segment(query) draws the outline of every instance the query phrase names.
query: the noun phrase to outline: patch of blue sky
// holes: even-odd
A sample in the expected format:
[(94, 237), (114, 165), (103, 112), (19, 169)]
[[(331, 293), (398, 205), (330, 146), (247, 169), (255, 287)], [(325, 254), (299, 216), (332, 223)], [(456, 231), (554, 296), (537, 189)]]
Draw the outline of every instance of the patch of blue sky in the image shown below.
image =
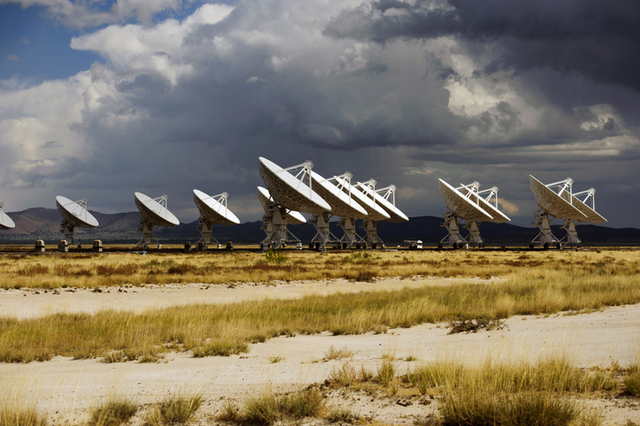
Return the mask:
[(23, 9), (17, 4), (2, 4), (0, 8), (0, 79), (15, 78), (28, 83), (37, 84), (47, 80), (58, 79), (63, 79), (90, 68), (91, 64), (100, 58), (92, 52), (77, 51), (70, 48), (70, 42), (72, 37), (82, 34), (82, 31), (66, 27), (60, 23), (44, 15), (44, 9), (36, 6)]

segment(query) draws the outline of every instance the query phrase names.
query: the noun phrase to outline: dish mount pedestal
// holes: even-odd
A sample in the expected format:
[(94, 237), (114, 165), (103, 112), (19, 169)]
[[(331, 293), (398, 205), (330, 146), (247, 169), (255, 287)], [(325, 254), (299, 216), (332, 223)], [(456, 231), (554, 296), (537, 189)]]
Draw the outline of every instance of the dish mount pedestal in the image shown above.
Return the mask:
[(287, 243), (295, 243), (298, 250), (302, 248), (301, 241), (287, 229), (288, 220), (287, 219), (287, 209), (275, 203), (269, 203), (263, 216), (263, 223), (261, 227), (266, 234), (265, 239), (260, 243), (263, 251), (270, 249), (274, 250), (284, 248)]
[(75, 244), (75, 240), (74, 236), (75, 226), (71, 224), (64, 219), (63, 219), (61, 223), (60, 230), (59, 232), (63, 233), (65, 237), (65, 240), (70, 244)]
[(355, 226), (356, 219), (354, 218), (343, 216), (339, 222), (338, 221), (338, 226), (343, 230), (344, 234), (340, 241), (342, 248), (350, 248), (366, 241), (356, 233), (356, 224)]
[(383, 248), (384, 244), (383, 240), (378, 236), (377, 227), (378, 221), (367, 218), (362, 220), (360, 227), (365, 230), (366, 234), (366, 243), (372, 248)]
[(438, 244), (439, 248), (445, 247), (448, 248), (452, 247), (455, 248), (466, 246), (467, 240), (461, 235), (459, 227), (463, 220), (457, 216), (447, 208), (443, 215), (444, 221), (440, 226), (447, 228), (448, 233)]
[(138, 242), (137, 247), (140, 248), (148, 249), (150, 244), (158, 244), (160, 247), (160, 243), (156, 240), (153, 239), (153, 227), (154, 225), (143, 218), (140, 221), (140, 225), (138, 229), (143, 234), (143, 238)]
[(324, 212), (320, 213), (312, 214), (312, 218), (309, 222), (316, 228), (316, 234), (311, 241), (311, 247), (320, 251), (326, 251), (325, 246), (330, 243), (339, 243), (341, 240), (337, 238), (334, 234), (330, 232), (330, 226), (329, 221), (332, 216), (330, 212)]

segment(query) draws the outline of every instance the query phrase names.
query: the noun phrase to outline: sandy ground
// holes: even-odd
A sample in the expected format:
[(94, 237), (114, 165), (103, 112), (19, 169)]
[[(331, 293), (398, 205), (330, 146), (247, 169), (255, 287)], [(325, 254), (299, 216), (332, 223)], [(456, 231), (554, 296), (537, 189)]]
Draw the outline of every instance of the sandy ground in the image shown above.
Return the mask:
[(21, 319), (60, 312), (75, 313), (92, 313), (105, 309), (125, 310), (139, 312), (148, 309), (195, 304), (230, 303), (238, 301), (273, 299), (290, 299), (303, 297), (309, 295), (326, 295), (339, 292), (344, 293), (353, 293), (363, 291), (397, 290), (405, 287), (412, 288), (428, 285), (449, 285), (466, 282), (489, 282), (488, 280), (472, 279), (450, 279), (417, 277), (412, 279), (389, 278), (370, 283), (356, 283), (343, 279), (320, 281), (281, 282), (214, 285), (208, 284), (189, 284), (131, 286), (103, 288), (98, 292), (91, 289), (83, 289), (71, 288), (55, 290), (34, 289), (30, 290), (14, 289), (0, 289), (0, 311), (2, 315)]
[[(146, 406), (170, 394), (202, 393), (206, 401), (198, 416), (201, 423), (206, 423), (209, 416), (220, 410), (225, 401), (231, 399), (240, 403), (249, 396), (268, 390), (287, 391), (322, 382), (329, 377), (333, 369), (345, 362), (375, 370), (385, 355), (395, 355), (397, 369), (401, 374), (419, 362), (438, 360), (457, 360), (469, 364), (476, 364), (487, 359), (516, 360), (533, 360), (550, 355), (564, 354), (577, 365), (585, 367), (609, 367), (613, 361), (623, 366), (638, 362), (640, 355), (640, 305), (610, 308), (589, 314), (542, 317), (522, 316), (509, 318), (504, 329), (474, 334), (449, 335), (445, 325), (421, 325), (406, 329), (391, 330), (387, 333), (356, 336), (332, 336), (328, 334), (277, 338), (252, 346), (248, 355), (195, 359), (186, 354), (171, 354), (163, 362), (154, 364), (126, 363), (105, 364), (95, 360), (72, 360), (60, 357), (49, 362), (24, 364), (0, 364), (0, 389), (5, 400), (29, 401), (48, 413), (55, 424), (86, 422), (88, 410), (110, 396), (119, 395)], [(245, 285), (236, 287), (195, 285), (115, 289), (99, 293), (83, 290), (58, 294), (29, 292), (16, 290), (0, 292), (0, 310), (6, 315), (26, 318), (53, 312), (91, 312), (106, 308), (138, 310), (177, 304), (204, 303), (221, 303), (239, 300), (257, 300), (269, 297), (299, 297), (303, 295), (429, 285), (444, 285), (458, 280), (417, 279), (413, 280), (390, 280), (369, 284), (338, 281), (257, 286)], [(436, 404), (427, 399), (415, 400), (409, 405), (398, 396), (337, 393), (329, 399), (329, 405), (345, 405), (353, 412), (384, 423), (409, 424), (435, 411)], [(602, 410), (605, 425), (624, 425), (628, 419), (640, 424), (640, 403), (639, 399), (618, 398), (609, 400), (587, 401), (587, 405)], [(331, 346), (350, 349), (354, 355), (348, 360), (326, 362), (322, 359)], [(416, 357), (418, 361), (403, 361), (408, 356)]]

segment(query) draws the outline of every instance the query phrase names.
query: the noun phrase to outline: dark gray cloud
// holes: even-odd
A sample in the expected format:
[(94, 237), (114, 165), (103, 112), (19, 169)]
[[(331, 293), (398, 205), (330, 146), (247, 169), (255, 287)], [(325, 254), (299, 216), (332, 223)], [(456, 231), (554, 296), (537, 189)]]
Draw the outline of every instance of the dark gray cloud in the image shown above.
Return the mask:
[(50, 140), (39, 146), (44, 149), (59, 148), (64, 147), (62, 146), (64, 145), (59, 142), (54, 140)]
[[(612, 50), (602, 57), (614, 67), (628, 60), (626, 48), (638, 31), (628, 25), (636, 4), (612, 2), (609, 9), (593, 2), (403, 1), (346, 2), (342, 1), (240, 1), (230, 14), (213, 21), (201, 13), (182, 21), (165, 21), (152, 25), (111, 26), (72, 40), (73, 48), (94, 51), (104, 58), (72, 81), (0, 92), (0, 140), (8, 141), (0, 145), (0, 165), (11, 172), (1, 182), (7, 190), (30, 190), (29, 203), (46, 190), (64, 193), (74, 199), (89, 197), (92, 207), (102, 211), (134, 211), (133, 191), (141, 191), (153, 197), (168, 193), (170, 209), (184, 222), (197, 219), (191, 191), (195, 187), (211, 194), (229, 191), (229, 205), (242, 220), (259, 220), (261, 213), (255, 187), (262, 184), (256, 159), (262, 155), (285, 167), (311, 160), (321, 175), (330, 176), (350, 170), (358, 182), (374, 177), (381, 186), (398, 185), (397, 205), (410, 216), (442, 214), (443, 206), (436, 180), (440, 176), (455, 184), (478, 180), (486, 187), (498, 185), (518, 224), (528, 224), (535, 205), (528, 184), (529, 172), (546, 182), (574, 177), (577, 191), (595, 186), (603, 215), (617, 218), (614, 226), (632, 224), (631, 214), (621, 214), (622, 198), (640, 194), (639, 181), (640, 94), (630, 69), (610, 71), (595, 59), (607, 45)], [(54, 99), (70, 99), (69, 104), (53, 106), (46, 117), (40, 110)], [(579, 57), (590, 45), (592, 52), (584, 58)], [(620, 51), (612, 48), (618, 39)]]
[(423, 39), (451, 36), (467, 41), (491, 44), (498, 47), (495, 58), (481, 70), (489, 74), (506, 69), (520, 71), (543, 67), (548, 67), (564, 73), (578, 72), (597, 82), (622, 85), (640, 90), (640, 59), (635, 53), (640, 40), (640, 3), (632, 0), (617, 0), (605, 2), (597, 0), (531, 1), (490, 0), (486, 1), (456, 0), (441, 2), (430, 0), (418, 0), (410, 4), (400, 1), (378, 1), (345, 11), (332, 20), (325, 29), (325, 34), (335, 37), (374, 41), (383, 43), (396, 38)]

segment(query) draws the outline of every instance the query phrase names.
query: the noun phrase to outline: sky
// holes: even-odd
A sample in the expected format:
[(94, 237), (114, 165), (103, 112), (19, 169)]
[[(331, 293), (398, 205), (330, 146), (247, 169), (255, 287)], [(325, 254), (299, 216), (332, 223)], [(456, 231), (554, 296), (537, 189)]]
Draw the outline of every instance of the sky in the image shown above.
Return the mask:
[(409, 216), (441, 216), (445, 207), (438, 188), (438, 177), (454, 185), (479, 181), (482, 189), (498, 186), (501, 209), (518, 225), (530, 226), (536, 204), (529, 187), (529, 173), (547, 184), (572, 177), (574, 192), (596, 188), (596, 207), (613, 228), (639, 227), (640, 203), (640, 3), (634, 0), (304, 0), (242, 0), (210, 3), (196, 0), (0, 0), (0, 198), (7, 213), (34, 207), (54, 208), (56, 194), (75, 200), (87, 198), (90, 209), (105, 213), (135, 211), (134, 190), (156, 197), (167, 193), (169, 209), (184, 223), (198, 219), (192, 191), (195, 187), (211, 195), (229, 192), (228, 207), (243, 221), (261, 220), (262, 212), (255, 187), (262, 185), (257, 158), (263, 156), (285, 168), (311, 160), (317, 173), (328, 177), (350, 171), (356, 181), (376, 180), (378, 187), (397, 185), (396, 205)]

